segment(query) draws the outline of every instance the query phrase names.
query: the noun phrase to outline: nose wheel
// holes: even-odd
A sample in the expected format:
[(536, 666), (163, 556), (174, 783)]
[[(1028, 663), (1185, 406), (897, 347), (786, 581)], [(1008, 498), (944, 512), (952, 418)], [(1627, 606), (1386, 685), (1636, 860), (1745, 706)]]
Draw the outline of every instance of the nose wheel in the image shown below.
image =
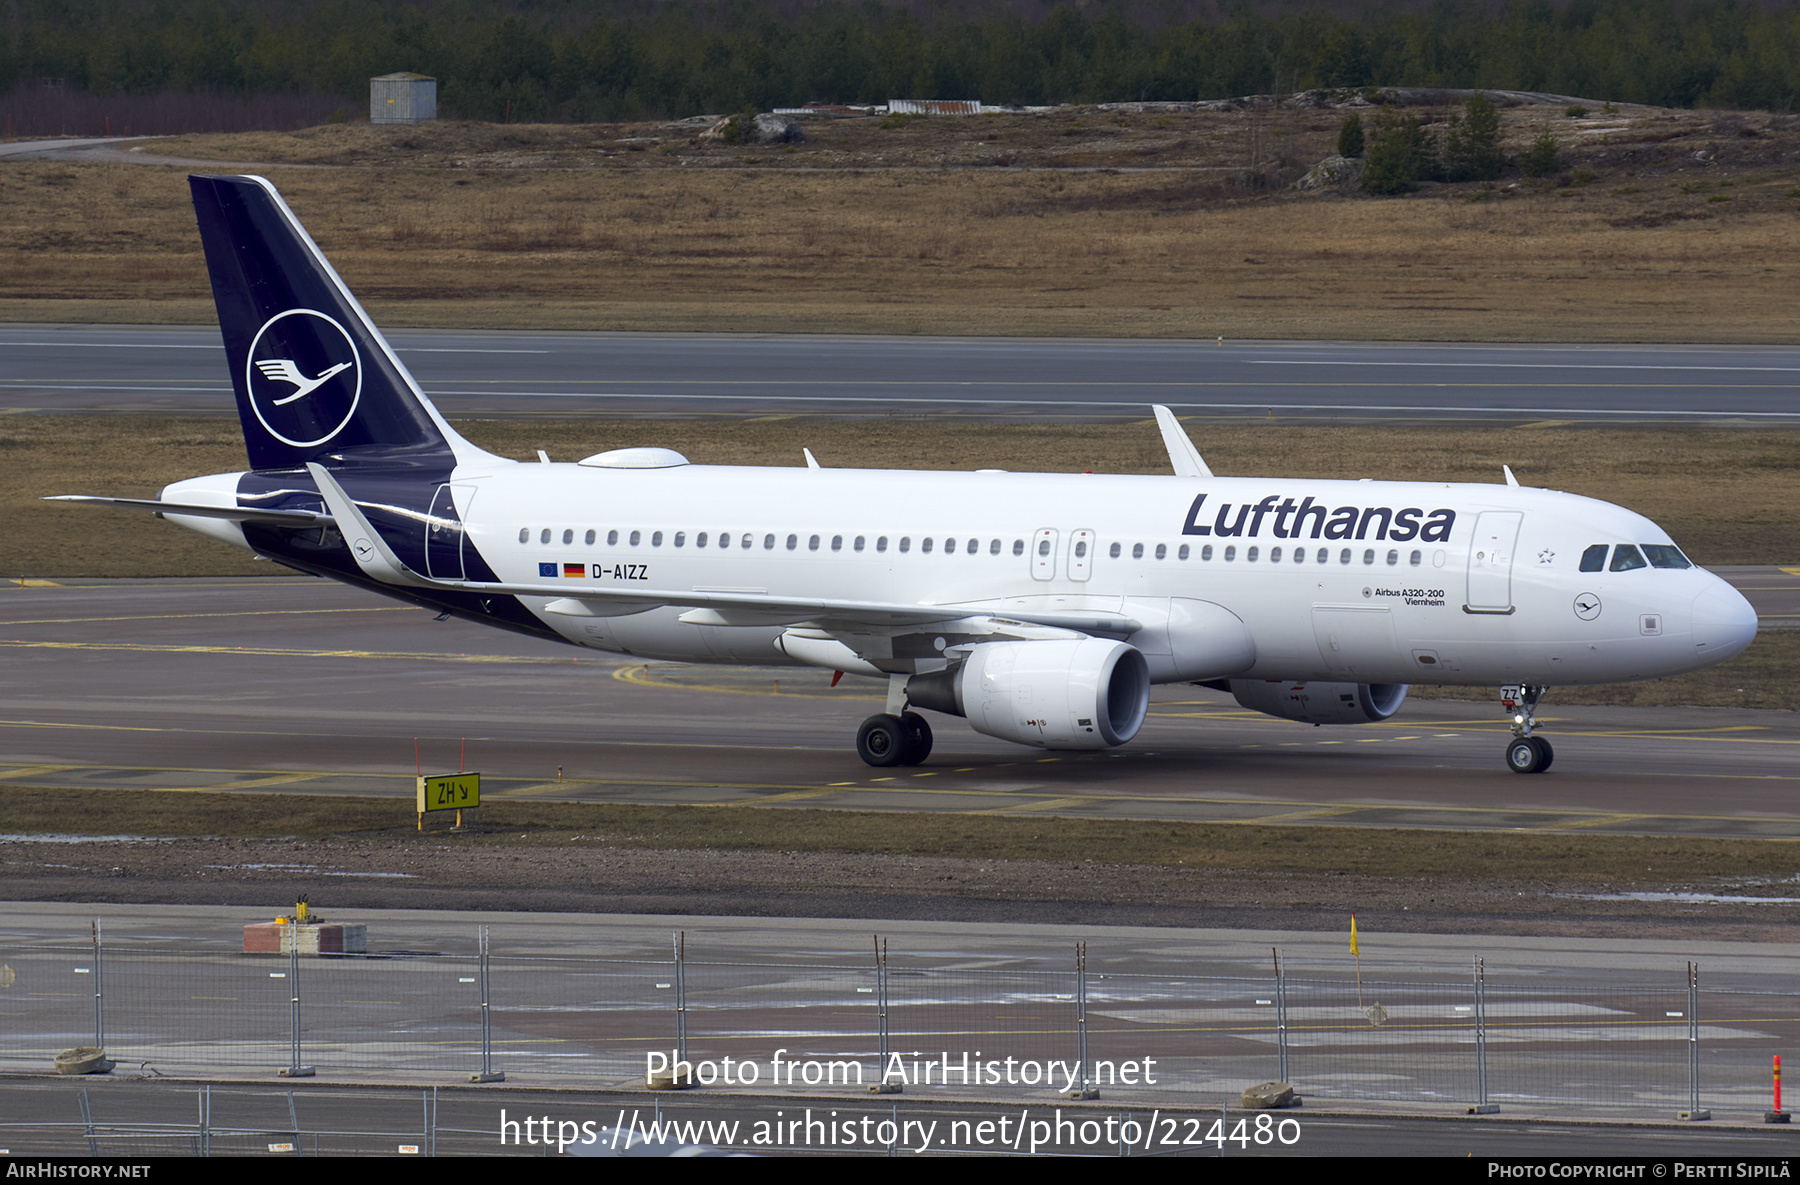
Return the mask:
[(933, 742), (932, 732), (924, 717), (909, 711), (898, 715), (882, 714), (869, 717), (860, 727), (857, 738), (858, 754), (868, 765), (879, 768), (921, 764), (930, 754)]
[(1554, 759), (1554, 751), (1548, 740), (1532, 735), (1536, 724), (1535, 711), (1547, 687), (1526, 685), (1501, 687), (1501, 702), (1504, 709), (1512, 713), (1511, 723), (1513, 736), (1506, 749), (1505, 758), (1508, 769), (1521, 774), (1543, 773), (1549, 769)]
[(1526, 774), (1547, 772), (1554, 758), (1553, 748), (1546, 740), (1536, 737), (1520, 737), (1510, 742), (1506, 751), (1506, 761), (1509, 768), (1516, 773)]

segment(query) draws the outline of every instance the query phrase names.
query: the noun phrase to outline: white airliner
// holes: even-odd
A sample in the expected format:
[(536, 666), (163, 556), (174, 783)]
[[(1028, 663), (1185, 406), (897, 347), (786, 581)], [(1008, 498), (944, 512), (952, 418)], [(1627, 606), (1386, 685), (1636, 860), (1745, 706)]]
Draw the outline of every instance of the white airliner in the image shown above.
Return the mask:
[(931, 730), (918, 708), (965, 717), (976, 732), (1047, 749), (1095, 749), (1128, 743), (1143, 724), (1152, 683), (1191, 682), (1229, 690), (1243, 706), (1302, 723), (1347, 724), (1388, 719), (1414, 684), (1498, 685), (1514, 726), (1505, 761), (1517, 773), (1545, 771), (1553, 751), (1534, 731), (1536, 705), (1547, 686), (1654, 678), (1710, 666), (1740, 653), (1755, 635), (1755, 612), (1734, 588), (1691, 563), (1654, 522), (1608, 503), (1516, 484), (1381, 483), (1214, 476), (1168, 409), (1155, 408), (1174, 477), (828, 469), (700, 466), (665, 448), (626, 448), (568, 463), (517, 463), (466, 442), (433, 407), (271, 184), (257, 177), (190, 178), (252, 469), (174, 483), (157, 500), (69, 499), (144, 509), (286, 565), (461, 617), (586, 647), (659, 660), (812, 666), (885, 680), (888, 709), (860, 726), (857, 751), (870, 765), (918, 764), (931, 752)]

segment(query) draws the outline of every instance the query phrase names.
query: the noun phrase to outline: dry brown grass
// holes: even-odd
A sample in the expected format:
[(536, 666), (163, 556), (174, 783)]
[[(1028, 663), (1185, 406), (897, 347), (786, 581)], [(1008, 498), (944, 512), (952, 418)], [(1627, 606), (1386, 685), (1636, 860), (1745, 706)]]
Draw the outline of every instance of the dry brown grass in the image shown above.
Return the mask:
[[(1598, 178), (1587, 185), (1447, 186), (1400, 201), (1270, 191), (1328, 151), (1337, 112), (1213, 113), (1166, 117), (1074, 113), (918, 122), (883, 132), (873, 120), (809, 122), (810, 141), (792, 153), (691, 144), (692, 128), (333, 127), (288, 135), (192, 137), (156, 143), (158, 153), (327, 165), (273, 171), (289, 201), (378, 318), (395, 325), (583, 329), (705, 329), (1131, 336), (1793, 342), (1792, 292), (1800, 289), (1800, 132), (1767, 116), (1757, 138), (1720, 138), (1705, 113), (1645, 113), (1628, 120), (1561, 121), (1574, 158)], [(0, 168), (0, 204), (9, 232), (0, 249), (0, 319), (209, 321), (211, 310), (182, 169), (151, 165), (11, 162)], [(1550, 112), (1510, 111), (1509, 138), (1525, 139)]]

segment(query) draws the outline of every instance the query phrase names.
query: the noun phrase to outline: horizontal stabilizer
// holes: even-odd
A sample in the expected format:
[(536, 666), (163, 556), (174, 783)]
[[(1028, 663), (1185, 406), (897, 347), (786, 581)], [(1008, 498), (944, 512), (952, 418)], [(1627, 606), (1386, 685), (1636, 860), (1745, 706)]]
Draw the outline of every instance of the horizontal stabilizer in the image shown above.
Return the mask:
[(265, 509), (177, 503), (151, 499), (131, 499), (76, 495), (46, 496), (43, 500), (151, 511), (161, 515), (176, 515), (283, 526), (306, 527), (335, 525), (333, 515), (310, 511)]

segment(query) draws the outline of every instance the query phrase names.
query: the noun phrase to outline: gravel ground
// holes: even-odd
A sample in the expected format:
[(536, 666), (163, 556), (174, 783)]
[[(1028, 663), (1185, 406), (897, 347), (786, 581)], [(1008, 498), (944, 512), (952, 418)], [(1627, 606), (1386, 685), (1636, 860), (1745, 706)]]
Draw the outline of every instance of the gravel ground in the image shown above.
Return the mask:
[(438, 908), (451, 890), (459, 907), (482, 910), (571, 911), (720, 916), (786, 916), (1315, 930), (1339, 930), (1353, 909), (1366, 927), (1401, 932), (1790, 941), (1800, 920), (1800, 900), (1790, 888), (1749, 888), (1743, 892), (1793, 898), (1793, 904), (1725, 900), (1701, 902), (1588, 900), (1575, 887), (1535, 881), (1402, 879), (1347, 875), (1283, 876), (1238, 871), (873, 855), (667, 851), (521, 843), (431, 846), (348, 839), (324, 841), (206, 839), (165, 841), (0, 842), (0, 897), (13, 900), (285, 906), (304, 892), (318, 908)]

